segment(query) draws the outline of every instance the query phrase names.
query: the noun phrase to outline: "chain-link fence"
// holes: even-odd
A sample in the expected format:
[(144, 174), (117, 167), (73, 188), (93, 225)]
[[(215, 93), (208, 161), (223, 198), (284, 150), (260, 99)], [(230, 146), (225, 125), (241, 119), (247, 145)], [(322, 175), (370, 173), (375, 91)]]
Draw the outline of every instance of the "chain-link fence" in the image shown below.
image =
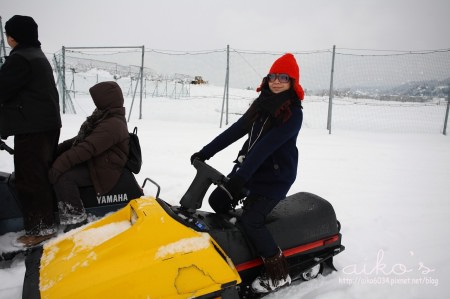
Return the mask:
[(334, 69), (333, 94), (332, 119), (333, 127), (351, 129), (371, 129), (387, 131), (414, 132), (444, 132), (444, 121), (448, 108), (447, 104), (450, 82), (450, 54), (449, 50), (401, 53), (376, 53), (366, 54), (346, 49), (336, 50)]
[[(304, 111), (304, 126), (310, 128), (360, 130), (414, 133), (445, 133), (448, 120), (448, 103), (450, 80), (450, 49), (403, 52), (331, 48), (322, 50), (302, 52), (293, 52), (300, 66), (300, 81), (305, 90)], [(155, 97), (163, 97), (169, 99), (192, 99), (198, 97), (220, 98), (227, 103), (227, 113), (243, 113), (248, 106), (241, 103), (253, 101), (257, 93), (244, 91), (254, 91), (268, 71), (274, 60), (284, 53), (242, 50), (230, 48), (202, 51), (174, 51), (147, 49), (143, 46), (133, 47), (69, 48), (48, 56), (54, 65), (60, 88), (60, 93), (67, 96), (65, 113), (74, 113), (76, 110), (71, 101), (79, 96), (88, 94), (88, 89), (99, 81), (116, 80), (122, 88), (125, 96), (145, 101)], [(191, 93), (192, 84), (215, 87), (213, 96), (210, 90), (202, 94), (201, 88)]]
[[(450, 49), (416, 52), (403, 52), (339, 49), (327, 49), (319, 51), (293, 52), (301, 68), (301, 82), (306, 92), (304, 103), (306, 127), (315, 128), (387, 131), (394, 132), (435, 133), (445, 132), (446, 118), (450, 80)], [(193, 52), (146, 50), (143, 60), (139, 49), (124, 51), (97, 49), (71, 51), (65, 54), (66, 85), (74, 97), (78, 93), (86, 93), (88, 88), (99, 81), (114, 79), (121, 83), (127, 96), (140, 94), (139, 81), (141, 62), (143, 66), (143, 98), (164, 97), (177, 99), (203, 96), (197, 92), (194, 96), (190, 92), (190, 84), (204, 84), (228, 87), (226, 95), (230, 113), (242, 113), (246, 106), (234, 105), (234, 101), (253, 100), (255, 95), (250, 93), (242, 98), (242, 89), (255, 90), (275, 59), (284, 53), (253, 51), (226, 48), (215, 50)], [(224, 97), (225, 93), (218, 93), (213, 97)], [(210, 93), (204, 95), (210, 97)]]

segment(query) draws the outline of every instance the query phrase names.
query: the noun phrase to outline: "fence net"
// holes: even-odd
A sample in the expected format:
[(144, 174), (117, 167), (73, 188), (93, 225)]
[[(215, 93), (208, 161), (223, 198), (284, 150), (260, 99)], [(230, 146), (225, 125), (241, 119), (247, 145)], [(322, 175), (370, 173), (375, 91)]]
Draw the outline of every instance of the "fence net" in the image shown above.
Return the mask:
[[(326, 129), (330, 110), (332, 130), (364, 130), (413, 133), (442, 133), (445, 127), (450, 81), (450, 49), (412, 52), (379, 51), (336, 48), (334, 59), (334, 71), (332, 75), (333, 48), (321, 50), (304, 52), (292, 52), (300, 65), (300, 79), (306, 95), (304, 102), (304, 127)], [(274, 61), (284, 53), (244, 50), (229, 48), (191, 52), (145, 49), (142, 54), (143, 47), (101, 48), (95, 49), (74, 48), (52, 54), (49, 58), (53, 63), (60, 87), (65, 80), (67, 101), (64, 105), (67, 113), (77, 113), (76, 97), (88, 94), (89, 87), (101, 81), (114, 80), (118, 82), (126, 97), (140, 97), (140, 71), (143, 64), (142, 97), (144, 101), (161, 96), (169, 100), (192, 99), (200, 97), (223, 98), (227, 67), (229, 71), (228, 92), (229, 113), (242, 114), (257, 96), (256, 89)], [(209, 90), (203, 93), (201, 88), (192, 89), (193, 84), (209, 86)], [(333, 74), (332, 104), (330, 109), (330, 85)]]
[(450, 51), (434, 51), (409, 53), (371, 54), (364, 54), (337, 51), (335, 61), (333, 116), (333, 127), (349, 129), (367, 129), (387, 131), (412, 132), (442, 132), (447, 105), (450, 81)]

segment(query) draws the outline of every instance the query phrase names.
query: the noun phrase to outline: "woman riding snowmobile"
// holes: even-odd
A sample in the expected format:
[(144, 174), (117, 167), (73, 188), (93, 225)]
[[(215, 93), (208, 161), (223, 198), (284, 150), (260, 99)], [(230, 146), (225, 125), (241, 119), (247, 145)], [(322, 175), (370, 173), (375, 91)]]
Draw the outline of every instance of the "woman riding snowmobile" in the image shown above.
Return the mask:
[[(239, 201), (246, 197), (243, 203), (243, 213), (240, 220), (248, 236), (257, 249), (264, 262), (265, 272), (253, 282), (252, 287), (255, 292), (264, 293), (272, 291), (291, 282), (285, 257), (265, 225), (265, 218), (281, 200), (285, 198), (287, 193), (294, 182), (297, 174), (298, 152), (296, 145), (296, 140), (302, 124), (303, 117), (301, 103), (304, 97), (304, 93), (299, 81), (300, 77), (298, 64), (292, 54), (288, 53), (276, 60), (261, 85), (257, 90), (262, 92), (240, 119), (198, 152), (192, 155), (191, 162), (195, 159), (206, 160), (247, 134), (249, 136), (239, 153), (224, 189), (216, 188), (212, 193), (209, 199), (210, 205), (216, 213), (226, 213), (237, 205)], [(249, 191), (247, 195), (242, 192), (244, 188)]]

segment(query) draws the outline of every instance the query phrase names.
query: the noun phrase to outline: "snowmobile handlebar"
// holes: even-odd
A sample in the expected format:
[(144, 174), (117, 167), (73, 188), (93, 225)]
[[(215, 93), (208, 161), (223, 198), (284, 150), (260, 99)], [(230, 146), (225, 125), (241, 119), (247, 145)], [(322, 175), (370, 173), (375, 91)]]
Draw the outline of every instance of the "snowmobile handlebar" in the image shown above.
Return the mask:
[(0, 140), (0, 150), (4, 150), (8, 152), (8, 153), (12, 155), (14, 154), (14, 150), (5, 143), (4, 141)]
[(197, 169), (197, 173), (190, 186), (180, 201), (180, 205), (184, 208), (189, 210), (195, 210), (200, 209), (205, 195), (211, 184), (219, 186), (224, 184), (228, 179), (220, 172), (204, 162), (198, 159), (194, 159), (193, 166)]

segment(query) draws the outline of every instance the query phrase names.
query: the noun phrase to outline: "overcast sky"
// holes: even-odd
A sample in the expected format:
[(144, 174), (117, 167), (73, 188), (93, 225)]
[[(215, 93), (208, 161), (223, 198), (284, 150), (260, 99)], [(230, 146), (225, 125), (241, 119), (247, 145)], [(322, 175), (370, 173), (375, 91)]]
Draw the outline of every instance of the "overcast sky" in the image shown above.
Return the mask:
[(373, 49), (378, 50), (426, 50), (450, 48), (450, 0), (246, 0), (47, 0), (0, 0), (0, 14), (3, 24), (15, 14), (32, 16), (39, 25), (39, 36), (45, 52), (52, 53), (60, 50), (62, 46), (144, 46), (148, 49), (187, 51), (222, 49), (228, 44), (235, 49), (265, 51), (303, 51), (329, 49), (334, 45), (340, 48)]

